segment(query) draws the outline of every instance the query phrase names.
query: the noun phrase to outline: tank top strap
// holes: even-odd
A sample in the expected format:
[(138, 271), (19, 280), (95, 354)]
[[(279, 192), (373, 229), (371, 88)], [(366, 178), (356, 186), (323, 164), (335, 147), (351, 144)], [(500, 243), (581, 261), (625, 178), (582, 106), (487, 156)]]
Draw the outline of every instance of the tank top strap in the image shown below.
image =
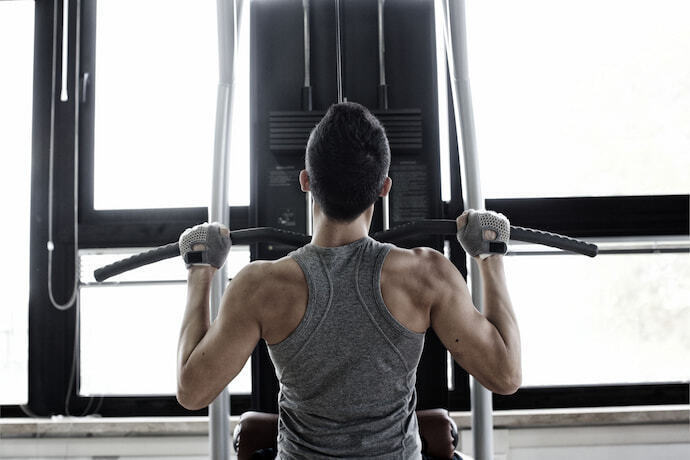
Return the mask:
[(364, 304), (381, 333), (388, 341), (396, 352), (405, 363), (407, 369), (411, 371), (415, 369), (418, 363), (417, 349), (424, 344), (425, 334), (412, 331), (407, 328), (395, 318), (384, 301), (381, 289), (381, 278), (383, 266), (387, 256), (395, 246), (388, 243), (382, 243), (372, 239), (361, 255), (361, 261), (358, 265), (357, 276), (357, 286)]
[[(270, 347), (271, 354), (275, 353), (287, 357), (296, 357), (306, 344), (312, 332), (316, 329), (331, 307), (333, 290), (331, 281), (324, 262), (312, 245), (309, 244), (290, 253), (290, 257), (297, 262), (304, 274), (308, 289), (308, 300), (304, 316), (295, 330), (283, 341)], [(293, 359), (287, 359), (281, 367), (275, 367), (279, 379), (283, 369), (288, 366)]]

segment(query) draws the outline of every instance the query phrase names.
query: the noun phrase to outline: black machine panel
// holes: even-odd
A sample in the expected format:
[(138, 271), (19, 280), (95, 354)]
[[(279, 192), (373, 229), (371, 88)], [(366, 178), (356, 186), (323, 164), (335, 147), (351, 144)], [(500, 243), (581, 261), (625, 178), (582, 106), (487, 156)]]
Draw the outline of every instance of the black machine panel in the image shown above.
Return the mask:
[[(342, 92), (344, 99), (366, 105), (380, 119), (388, 134), (392, 155), (390, 175), (393, 181), (390, 203), (390, 226), (414, 220), (443, 217), (440, 196), (439, 144), (434, 13), (433, 0), (386, 0), (384, 12), (385, 67), (388, 107), (380, 102), (377, 1), (367, 0), (340, 0), (338, 13), (335, 0), (310, 1), (309, 22), (312, 101), (311, 107), (304, 107), (303, 90), (305, 79), (304, 14), (302, 0), (256, 0), (251, 3), (251, 128), (252, 180), (251, 225), (276, 227), (306, 233), (306, 197), (299, 187), (298, 174), (304, 167), (304, 151), (310, 130), (338, 98), (337, 47), (340, 46)], [(441, 407), (447, 405), (446, 352), (431, 331), (418, 372), (418, 408)], [(253, 408), (264, 411), (277, 411), (277, 384), (266, 348), (262, 342), (253, 355)], [(294, 249), (286, 246), (261, 244), (252, 248), (252, 259), (277, 259)], [(435, 237), (406, 242), (405, 246), (430, 246), (442, 250), (442, 241)], [(371, 232), (382, 230), (381, 202), (376, 205)], [(340, 21), (340, 41), (336, 34), (338, 17)]]

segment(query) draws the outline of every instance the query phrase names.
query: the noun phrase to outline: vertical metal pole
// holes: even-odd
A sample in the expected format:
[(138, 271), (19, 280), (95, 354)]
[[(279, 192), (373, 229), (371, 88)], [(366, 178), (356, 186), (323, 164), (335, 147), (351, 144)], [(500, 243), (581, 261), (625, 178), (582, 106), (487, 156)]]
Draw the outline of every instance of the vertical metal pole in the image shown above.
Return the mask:
[[(379, 69), (379, 86), (386, 86), (385, 60), (384, 19), (384, 12), (385, 0), (378, 0), (377, 10), (378, 18), (378, 47)], [(379, 100), (379, 109), (387, 109), (386, 105)]]
[[(310, 25), (310, 0), (303, 0), (304, 55), (304, 84), (302, 96), (302, 111), (312, 111), (313, 107), (310, 72), (311, 54)], [(306, 234), (310, 236), (313, 234), (313, 199), (311, 191), (307, 191), (305, 195), (306, 203)]]
[(342, 68), (342, 43), (341, 20), (341, 11), (340, 0), (335, 0), (335, 9), (336, 31), (336, 68), (337, 90), (337, 102), (339, 103), (344, 102), (345, 99), (344, 94)]
[[(304, 88), (311, 88), (310, 69), (310, 53), (311, 49), (310, 42), (310, 0), (303, 0), (303, 31), (304, 39), (303, 37), (304, 47)], [(303, 110), (311, 110), (311, 107), (302, 107)], [(307, 105), (311, 106), (311, 102)]]
[[(379, 110), (388, 110), (388, 103), (385, 64), (385, 39), (384, 14), (385, 0), (378, 0), (378, 48), (379, 70), (378, 105)], [(383, 230), (390, 230), (390, 195), (385, 195), (382, 200), (382, 222)]]
[[(481, 190), (479, 169), (468, 68), (467, 54), (465, 0), (442, 0), (444, 9), (446, 50), (451, 80), (452, 94), (457, 133), (461, 134), (463, 153), (460, 158), (464, 208), (484, 209), (484, 201)], [(493, 451), (492, 393), (470, 376), (474, 457), (478, 460), (493, 460)], [(471, 291), (474, 303), (481, 312), (483, 308), (481, 280), (476, 262), (472, 259), (468, 274), (471, 282)]]
[(383, 230), (390, 230), (390, 199), (389, 195), (385, 195), (382, 200), (382, 224)]
[[(210, 222), (221, 222), (229, 227), (228, 182), (229, 157), (231, 144), (232, 102), (234, 79), (234, 64), (236, 53), (236, 37), (238, 13), (236, 0), (217, 0), (217, 10), (219, 49), (219, 72), (213, 165), (212, 197), (208, 212)], [(228, 392), (224, 389), (209, 407), (209, 430), (210, 458), (216, 460), (228, 460), (230, 456), (230, 400)], [(211, 322), (217, 317), (222, 297), (229, 277), (225, 266), (216, 273), (211, 286), (210, 305)]]
[(388, 101), (385, 60), (385, 30), (384, 23), (385, 17), (384, 13), (385, 5), (385, 0), (378, 0), (378, 48), (379, 70), (378, 104), (378, 110), (388, 110)]

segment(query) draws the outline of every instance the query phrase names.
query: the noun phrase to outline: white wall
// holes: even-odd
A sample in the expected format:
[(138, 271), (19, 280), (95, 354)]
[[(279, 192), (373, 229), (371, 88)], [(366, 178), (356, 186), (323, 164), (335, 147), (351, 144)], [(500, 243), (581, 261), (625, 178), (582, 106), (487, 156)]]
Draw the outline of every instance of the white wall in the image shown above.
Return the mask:
[[(688, 423), (663, 424), (559, 427), (496, 429), (494, 437), (496, 460), (685, 460), (690, 459), (690, 431)], [(133, 433), (125, 436), (102, 436), (97, 434), (77, 437), (46, 437), (38, 431), (30, 437), (5, 437), (0, 429), (0, 458), (21, 460), (32, 459), (96, 459), (101, 460), (134, 459), (149, 460), (169, 458), (177, 460), (199, 460), (207, 458), (208, 442), (206, 436), (197, 434), (181, 435), (179, 429), (174, 435), (166, 436), (160, 434), (148, 435), (144, 432)], [(463, 429), (460, 433), (460, 448), (468, 454), (472, 451), (471, 432)]]
[(200, 436), (194, 436), (154, 437), (142, 436), (134, 438), (115, 437), (111, 438), (63, 438), (31, 439), (0, 439), (0, 458), (5, 459), (19, 460), (34, 459), (43, 460), (60, 458), (65, 459), (90, 459), (109, 460), (125, 459), (129, 460), (140, 459), (150, 460), (172, 458), (176, 460), (203, 460), (208, 458), (208, 438)]
[[(577, 427), (521, 428), (494, 430), (494, 446), (495, 460), (660, 460), (690, 460), (690, 429), (688, 424), (662, 424), (660, 425), (630, 425), (593, 427), (589, 426)], [(460, 446), (465, 453), (472, 454), (472, 439), (470, 431), (464, 430), (460, 433)]]

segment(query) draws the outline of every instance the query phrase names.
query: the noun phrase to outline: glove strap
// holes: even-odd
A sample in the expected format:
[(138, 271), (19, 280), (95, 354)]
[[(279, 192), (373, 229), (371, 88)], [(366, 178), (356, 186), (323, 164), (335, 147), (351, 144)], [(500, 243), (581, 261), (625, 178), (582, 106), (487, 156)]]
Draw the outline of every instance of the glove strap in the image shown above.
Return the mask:
[(489, 252), (493, 254), (505, 254), (507, 251), (507, 244), (504, 242), (490, 241), (489, 244)]
[(185, 263), (188, 269), (192, 265), (197, 265), (201, 264), (208, 265), (205, 255), (206, 255), (206, 251), (191, 251), (184, 254), (183, 258)]

